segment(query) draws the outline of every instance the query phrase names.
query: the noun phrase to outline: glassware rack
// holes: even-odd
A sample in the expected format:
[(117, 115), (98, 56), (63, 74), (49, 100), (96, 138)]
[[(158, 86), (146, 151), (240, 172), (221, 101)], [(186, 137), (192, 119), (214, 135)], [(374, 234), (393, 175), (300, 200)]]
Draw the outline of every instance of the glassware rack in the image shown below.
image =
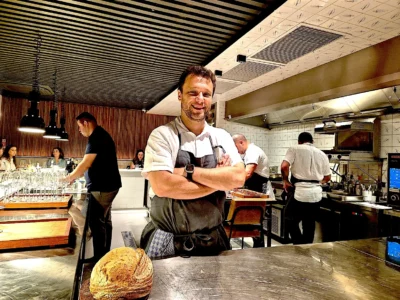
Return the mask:
[(41, 169), (33, 171), (31, 170), (24, 170), (20, 169), (13, 172), (0, 172), (0, 206), (5, 203), (20, 202), (51, 202), (56, 201), (61, 197), (65, 196), (65, 190), (68, 184), (68, 183), (62, 180), (67, 174), (66, 170), (58, 169)]

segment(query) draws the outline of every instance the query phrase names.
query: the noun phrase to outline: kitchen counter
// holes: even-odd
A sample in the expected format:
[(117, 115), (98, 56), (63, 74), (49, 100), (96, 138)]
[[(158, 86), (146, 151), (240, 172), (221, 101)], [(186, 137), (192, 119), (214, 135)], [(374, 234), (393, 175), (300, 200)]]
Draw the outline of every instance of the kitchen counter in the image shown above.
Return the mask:
[(400, 287), (399, 272), (396, 266), (385, 260), (385, 238), (338, 242), (293, 246), (249, 249), (223, 252), (219, 256), (182, 258), (178, 257), (163, 260), (153, 261), (154, 269), (154, 279), (153, 288), (149, 299), (281, 299), (398, 299)]
[(380, 211), (389, 210), (393, 209), (391, 207), (384, 204), (376, 203), (372, 203), (364, 201), (343, 201), (332, 199), (333, 198), (329, 199), (326, 195), (324, 197), (323, 195), (323, 200), (328, 201), (330, 201), (338, 204), (343, 205), (355, 206), (368, 211)]
[(79, 254), (81, 247), (81, 238), (84, 227), (85, 219), (80, 212), (80, 207), (82, 200), (72, 202), (70, 209), (29, 210), (9, 211), (11, 210), (0, 211), (0, 221), (4, 222), (8, 220), (35, 220), (65, 217), (72, 217), (73, 221), (71, 231), (69, 244), (64, 246), (50, 247), (41, 247), (30, 249), (2, 250), (0, 253), (0, 299), (70, 299), (73, 293), (75, 280), (75, 275), (79, 259)]
[(400, 218), (400, 210), (398, 209), (394, 209), (392, 210), (388, 210), (383, 213), (386, 215), (387, 215), (395, 217)]
[[(328, 197), (326, 192), (323, 192), (323, 203), (327, 201), (331, 201), (339, 204), (350, 205), (358, 206), (365, 210), (371, 211), (378, 210), (391, 210), (392, 208), (383, 204), (366, 202), (364, 201), (360, 202), (342, 201), (329, 198)], [(283, 190), (283, 182), (281, 181), (272, 181), (271, 183), (273, 188), (280, 191)]]

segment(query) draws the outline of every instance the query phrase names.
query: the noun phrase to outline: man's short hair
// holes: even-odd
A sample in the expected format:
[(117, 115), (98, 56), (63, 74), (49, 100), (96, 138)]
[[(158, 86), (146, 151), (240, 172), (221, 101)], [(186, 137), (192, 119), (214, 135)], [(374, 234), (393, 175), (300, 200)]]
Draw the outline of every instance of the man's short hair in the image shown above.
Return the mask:
[(299, 134), (298, 139), (298, 143), (302, 144), (303, 143), (313, 143), (313, 139), (312, 135), (308, 132), (303, 132)]
[(213, 85), (213, 96), (216, 88), (216, 78), (214, 73), (210, 70), (202, 66), (197, 65), (193, 65), (188, 67), (187, 67), (185, 71), (181, 74), (178, 84), (178, 90), (182, 92), (182, 89), (184, 84), (187, 77), (191, 75), (200, 76), (211, 80)]
[(91, 121), (95, 123), (97, 123), (96, 119), (93, 115), (88, 112), (84, 112), (82, 113), (76, 117), (76, 120), (81, 121), (82, 124), (82, 121)]
[(238, 141), (242, 141), (246, 142), (247, 141), (246, 137), (242, 134), (236, 134), (232, 136), (232, 138), (235, 142)]

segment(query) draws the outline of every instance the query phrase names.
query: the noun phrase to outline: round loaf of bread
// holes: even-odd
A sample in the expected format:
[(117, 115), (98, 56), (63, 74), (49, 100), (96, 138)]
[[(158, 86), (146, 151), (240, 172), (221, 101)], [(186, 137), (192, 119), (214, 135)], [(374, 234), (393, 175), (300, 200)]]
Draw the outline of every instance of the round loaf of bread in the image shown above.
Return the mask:
[(90, 291), (95, 299), (105, 299), (109, 300), (126, 299), (138, 299), (147, 296), (151, 291), (153, 279), (153, 268), (151, 260), (145, 253), (143, 249), (135, 249), (127, 247), (121, 247), (110, 251), (97, 262), (91, 274), (90, 283)]

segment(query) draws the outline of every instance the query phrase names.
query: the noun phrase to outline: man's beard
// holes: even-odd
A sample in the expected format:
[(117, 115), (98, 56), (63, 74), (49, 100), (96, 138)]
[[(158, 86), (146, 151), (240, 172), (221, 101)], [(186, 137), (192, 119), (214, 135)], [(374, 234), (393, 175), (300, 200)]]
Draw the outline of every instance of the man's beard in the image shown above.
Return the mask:
[(202, 118), (194, 118), (195, 114), (192, 113), (190, 109), (190, 107), (186, 108), (181, 103), (181, 108), (185, 113), (187, 117), (191, 120), (198, 122), (202, 122), (207, 119), (207, 118), (209, 114), (209, 109), (205, 108), (204, 113)]

